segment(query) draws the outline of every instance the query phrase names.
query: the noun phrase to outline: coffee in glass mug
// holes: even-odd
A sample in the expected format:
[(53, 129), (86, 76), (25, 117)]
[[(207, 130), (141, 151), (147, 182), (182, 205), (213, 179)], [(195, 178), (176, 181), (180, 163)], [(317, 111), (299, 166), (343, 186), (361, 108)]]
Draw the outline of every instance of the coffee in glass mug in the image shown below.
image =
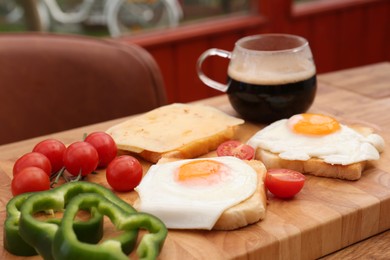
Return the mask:
[[(246, 37), (237, 41), (233, 52), (217, 49), (209, 49), (199, 57), (197, 67), (199, 78), (208, 86), (227, 93), (230, 102), (234, 109), (245, 119), (256, 122), (268, 123), (283, 118), (287, 118), (295, 114), (302, 113), (308, 110), (314, 101), (317, 87), (316, 80), (316, 70), (311, 51), (307, 40), (299, 36), (283, 34), (267, 34)], [(215, 81), (207, 77), (203, 72), (201, 67), (204, 60), (208, 57), (214, 55), (230, 59), (228, 68), (226, 85)]]

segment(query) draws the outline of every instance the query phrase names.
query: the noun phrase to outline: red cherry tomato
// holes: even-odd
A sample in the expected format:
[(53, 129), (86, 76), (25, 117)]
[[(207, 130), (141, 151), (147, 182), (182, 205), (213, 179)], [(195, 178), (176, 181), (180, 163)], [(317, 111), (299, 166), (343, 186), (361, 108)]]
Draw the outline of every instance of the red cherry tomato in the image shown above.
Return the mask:
[(30, 192), (41, 191), (50, 189), (50, 179), (46, 172), (40, 168), (36, 167), (27, 167), (23, 169), (17, 174), (16, 174), (12, 180), (11, 186), (12, 194), (15, 196), (23, 193)]
[(98, 153), (99, 157), (99, 162), (98, 167), (103, 168), (105, 167), (116, 157), (117, 153), (117, 147), (115, 142), (112, 137), (108, 134), (104, 132), (95, 132), (90, 134), (86, 137), (85, 142), (87, 142), (94, 146)]
[(15, 163), (13, 167), (13, 177), (17, 174), (23, 169), (27, 167), (34, 166), (42, 169), (49, 177), (51, 174), (52, 169), (50, 161), (45, 155), (35, 152), (29, 152), (20, 157)]
[(135, 158), (131, 156), (126, 155), (122, 155), (114, 159), (108, 166), (106, 170), (106, 177), (107, 181), (112, 188), (117, 191), (130, 191), (134, 189), (140, 182), (142, 178), (143, 172), (142, 166), (139, 161)]
[(85, 176), (89, 174), (94, 171), (97, 167), (99, 160), (98, 154), (95, 148), (90, 144), (86, 142), (79, 141), (74, 143), (67, 147), (64, 153), (63, 158), (64, 165), (67, 171), (73, 175), (78, 176), (81, 172), (81, 176)]
[(247, 145), (235, 140), (230, 140), (225, 142), (224, 142), (218, 146), (217, 151), (217, 155), (220, 156), (232, 156), (245, 160), (249, 160), (253, 159), (255, 151), (254, 150), (251, 146)]
[(63, 156), (65, 149), (66, 151), (66, 147), (61, 141), (54, 139), (47, 139), (42, 141), (35, 145), (34, 149), (33, 147), (33, 152), (37, 152), (42, 154), (46, 156), (50, 161), (52, 168), (52, 173), (55, 173), (59, 171), (63, 166)]
[(265, 184), (269, 191), (277, 197), (286, 199), (291, 198), (297, 194), (303, 188), (305, 180), (305, 176), (301, 173), (293, 170), (287, 169), (268, 169), (265, 180)]

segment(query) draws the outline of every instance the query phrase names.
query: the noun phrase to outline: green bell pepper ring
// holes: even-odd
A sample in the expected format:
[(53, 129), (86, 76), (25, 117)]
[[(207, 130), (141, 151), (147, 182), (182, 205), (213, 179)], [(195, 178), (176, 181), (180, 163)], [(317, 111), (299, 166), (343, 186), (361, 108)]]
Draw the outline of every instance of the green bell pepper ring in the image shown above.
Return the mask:
[(19, 234), (19, 228), (20, 208), (22, 204), (32, 193), (25, 193), (17, 196), (13, 198), (7, 203), (6, 208), (7, 215), (4, 223), (3, 232), (4, 237), (3, 241), (4, 247), (7, 251), (15, 255), (22, 256), (32, 256), (37, 254), (36, 250), (22, 239)]
[(137, 250), (137, 254), (140, 259), (156, 259), (159, 253), (167, 235), (167, 230), (164, 224), (158, 218), (146, 213), (129, 213), (119, 206), (114, 204), (106, 198), (100, 195), (85, 193), (87, 194), (81, 194), (75, 197), (70, 201), (64, 214), (62, 222), (60, 227), (56, 233), (53, 244), (52, 252), (55, 259), (60, 260), (72, 259), (73, 260), (79, 259), (110, 260), (108, 259), (125, 260), (129, 257), (121, 251), (121, 243), (115, 238), (110, 238), (97, 245), (80, 242), (73, 230), (72, 225), (73, 220), (80, 208), (95, 208), (102, 214), (107, 215), (118, 230), (129, 231), (141, 228), (150, 231), (142, 237)]
[[(14, 197), (8, 202), (6, 207), (7, 215), (4, 225), (3, 230), (4, 237), (3, 241), (4, 247), (7, 251), (15, 255), (22, 256), (32, 256), (38, 254), (35, 249), (22, 238), (19, 233), (19, 227), (20, 209), (22, 205), (33, 193), (25, 193)], [(86, 221), (75, 221), (73, 227), (77, 236), (80, 241), (92, 243), (97, 243), (103, 236), (103, 215), (102, 215), (94, 209), (91, 209), (91, 218)], [(50, 218), (44, 221), (59, 225), (62, 220), (58, 218)]]
[[(100, 194), (129, 214), (136, 212), (134, 208), (119, 198), (109, 190), (100, 185), (92, 183), (79, 181), (81, 182), (70, 182), (48, 191), (38, 192), (30, 196), (22, 205), (20, 210), (19, 231), (20, 236), (38, 252), (44, 259), (48, 260), (53, 259), (52, 251), (51, 250), (54, 237), (59, 228), (58, 224), (40, 221), (34, 217), (35, 213), (48, 210), (54, 210), (54, 211), (66, 209), (68, 204), (77, 194), (87, 193)], [(123, 233), (120, 238), (122, 242), (123, 248), (121, 248), (127, 252), (131, 252), (135, 245), (138, 234), (137, 228)], [(88, 233), (84, 236), (92, 235), (93, 231)]]

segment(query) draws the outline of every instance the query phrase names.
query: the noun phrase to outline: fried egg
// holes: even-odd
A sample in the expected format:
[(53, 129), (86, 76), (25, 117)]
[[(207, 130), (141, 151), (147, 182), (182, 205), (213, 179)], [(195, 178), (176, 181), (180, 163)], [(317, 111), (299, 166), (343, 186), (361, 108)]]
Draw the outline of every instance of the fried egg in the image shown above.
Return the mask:
[(140, 211), (149, 213), (154, 215), (161, 219), (168, 228), (181, 229), (211, 229), (224, 211), (229, 208), (243, 201), (249, 197), (255, 192), (257, 185), (257, 174), (255, 170), (243, 161), (234, 157), (227, 156), (223, 157), (196, 159), (190, 159), (158, 164), (151, 166), (139, 185), (135, 189), (138, 193), (140, 199), (137, 208)]
[(295, 115), (288, 119), (282, 119), (271, 124), (258, 132), (248, 140), (247, 144), (255, 148), (259, 148), (279, 155), (280, 158), (287, 160), (298, 160), (305, 161), (311, 158), (318, 158), (329, 164), (347, 165), (358, 162), (369, 160), (375, 160), (379, 159), (379, 153), (384, 149), (384, 141), (382, 137), (377, 134), (372, 134), (364, 136), (346, 125), (341, 124), (335, 119), (326, 115), (306, 113)]

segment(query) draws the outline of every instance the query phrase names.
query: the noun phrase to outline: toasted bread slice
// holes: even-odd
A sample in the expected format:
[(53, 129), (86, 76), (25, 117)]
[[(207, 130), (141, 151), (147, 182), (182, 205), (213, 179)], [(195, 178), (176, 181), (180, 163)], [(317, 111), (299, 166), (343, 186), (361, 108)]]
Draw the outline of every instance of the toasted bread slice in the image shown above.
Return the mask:
[[(244, 227), (250, 224), (255, 223), (265, 218), (267, 201), (266, 196), (266, 191), (264, 181), (266, 173), (266, 169), (263, 163), (256, 160), (244, 161), (255, 170), (258, 175), (257, 182), (257, 186), (256, 190), (250, 197), (243, 201), (229, 208), (223, 212), (215, 224), (212, 229), (215, 230), (232, 230)], [(166, 163), (178, 160), (175, 158), (163, 158), (157, 163)], [(137, 209), (139, 209), (140, 203), (138, 194), (133, 205)]]
[[(310, 174), (310, 175), (348, 180), (356, 180), (360, 179), (365, 168), (369, 165), (369, 161), (363, 161), (350, 164), (346, 165), (336, 164), (330, 164), (325, 162), (321, 159), (317, 158), (311, 158), (305, 161), (297, 160), (288, 160), (280, 158), (277, 154), (271, 152), (260, 148), (256, 148), (255, 159), (259, 160), (263, 162), (267, 169), (276, 168), (285, 168), (295, 170), (305, 174)], [(351, 128), (364, 136), (368, 136), (374, 132), (372, 128), (364, 126), (358, 125), (350, 125)], [(383, 147), (378, 147), (380, 152), (383, 150)]]
[(335, 178), (343, 179), (348, 180), (357, 180), (360, 178), (363, 171), (366, 165), (367, 161), (352, 164), (348, 165), (334, 165), (326, 163), (322, 160), (317, 158), (312, 158), (306, 161), (292, 160), (286, 160), (279, 157), (278, 155), (271, 152), (260, 149), (256, 150), (255, 158), (263, 162), (267, 169), (276, 168), (282, 168), (291, 169), (299, 172), (316, 176)]
[(233, 117), (222, 112), (212, 107), (203, 105), (195, 105), (175, 103), (170, 105), (164, 106), (130, 119), (129, 120), (114, 126), (106, 131), (112, 136), (120, 150), (136, 154), (150, 162), (155, 163), (163, 157), (172, 157), (185, 159), (198, 157), (216, 149), (219, 144), (234, 137), (236, 130), (239, 125), (244, 123), (244, 120)]
[(247, 226), (247, 225), (255, 223), (265, 218), (266, 212), (266, 192), (264, 184), (266, 169), (263, 163), (257, 160), (249, 160), (251, 161), (246, 161), (251, 167), (255, 169), (258, 174), (258, 183), (256, 192), (250, 197), (246, 200), (224, 211), (212, 229), (216, 230), (232, 230)]

